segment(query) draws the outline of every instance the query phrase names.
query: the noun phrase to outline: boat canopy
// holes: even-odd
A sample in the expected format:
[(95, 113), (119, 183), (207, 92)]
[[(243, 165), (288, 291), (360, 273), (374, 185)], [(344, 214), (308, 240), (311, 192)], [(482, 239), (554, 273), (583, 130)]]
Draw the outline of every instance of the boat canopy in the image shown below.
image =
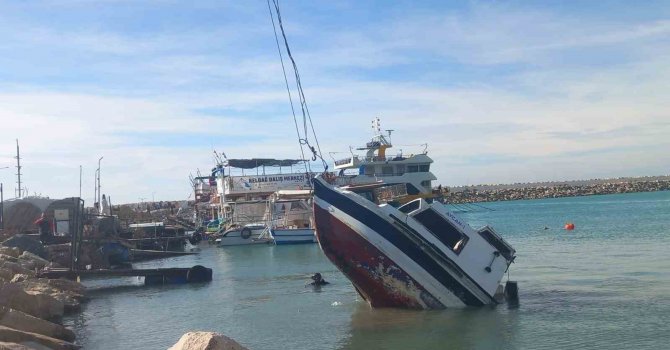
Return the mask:
[(298, 164), (304, 161), (303, 160), (293, 159), (275, 159), (255, 158), (250, 159), (227, 159), (228, 166), (236, 168), (247, 169), (252, 169), (263, 166), (290, 166)]

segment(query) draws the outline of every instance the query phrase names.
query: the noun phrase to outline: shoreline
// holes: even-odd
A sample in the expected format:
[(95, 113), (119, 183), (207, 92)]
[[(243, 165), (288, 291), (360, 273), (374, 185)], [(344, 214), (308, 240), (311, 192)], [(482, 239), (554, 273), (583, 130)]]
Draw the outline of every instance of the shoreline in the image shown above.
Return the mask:
[(587, 196), (612, 194), (654, 192), (670, 190), (670, 176), (658, 176), (654, 177), (629, 178), (611, 179), (583, 180), (560, 182), (552, 182), (499, 185), (486, 185), (466, 186), (443, 188), (442, 193), (446, 202), (455, 204), (468, 203), (506, 201)]

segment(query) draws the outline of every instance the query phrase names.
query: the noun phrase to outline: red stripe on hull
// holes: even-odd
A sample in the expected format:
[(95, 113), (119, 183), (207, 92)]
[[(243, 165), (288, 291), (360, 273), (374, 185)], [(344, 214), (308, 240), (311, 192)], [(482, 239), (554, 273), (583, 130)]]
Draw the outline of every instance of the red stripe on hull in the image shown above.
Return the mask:
[(442, 304), (438, 301), (415, 280), (399, 267), (382, 252), (351, 228), (322, 208), (314, 203), (314, 212), (317, 238), (322, 249), (331, 262), (337, 266), (349, 279), (354, 285), (361, 296), (373, 307), (398, 307), (424, 309), (422, 308), (445, 308)]

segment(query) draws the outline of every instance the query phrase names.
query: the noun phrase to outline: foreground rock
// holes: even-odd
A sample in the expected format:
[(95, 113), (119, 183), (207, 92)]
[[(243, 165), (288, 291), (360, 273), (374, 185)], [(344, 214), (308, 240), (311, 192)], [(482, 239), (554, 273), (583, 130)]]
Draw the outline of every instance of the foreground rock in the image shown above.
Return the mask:
[(24, 345), (23, 345), (15, 343), (0, 341), (0, 350), (33, 350), (35, 349)]
[(2, 245), (6, 247), (15, 247), (25, 252), (26, 251), (39, 256), (43, 258), (47, 258), (47, 253), (40, 241), (34, 238), (22, 234), (18, 234), (13, 236), (2, 242)]
[(211, 332), (188, 332), (182, 336), (176, 344), (167, 350), (248, 350), (247, 348), (239, 344), (234, 340), (219, 333)]
[(20, 286), (25, 291), (30, 294), (45, 294), (50, 296), (63, 303), (64, 307), (64, 312), (67, 313), (80, 310), (81, 302), (86, 300), (84, 293), (84, 287), (80, 283), (63, 280), (51, 280), (43, 278), (31, 278), (25, 275), (18, 274), (13, 277), (11, 282)]
[(70, 330), (60, 325), (34, 317), (23, 312), (6, 307), (0, 306), (0, 325), (22, 331), (36, 333), (54, 338), (72, 342), (75, 338), (75, 334)]
[(15, 343), (26, 346), (32, 349), (42, 349), (65, 350), (71, 350), (80, 348), (78, 346), (69, 342), (35, 333), (22, 331), (10, 328), (4, 326), (0, 326), (0, 339), (5, 342)]
[(24, 290), (21, 285), (14, 283), (2, 283), (0, 286), (0, 305), (24, 312), (35, 317), (49, 320), (52, 319), (57, 319), (63, 316), (64, 310), (64, 303), (49, 295), (37, 292), (33, 292), (29, 293)]

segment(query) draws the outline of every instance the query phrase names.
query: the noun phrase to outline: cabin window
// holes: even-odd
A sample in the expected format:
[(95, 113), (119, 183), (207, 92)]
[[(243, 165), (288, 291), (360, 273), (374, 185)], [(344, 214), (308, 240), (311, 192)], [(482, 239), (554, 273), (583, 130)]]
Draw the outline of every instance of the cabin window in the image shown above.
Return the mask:
[(412, 216), (418, 221), (446, 246), (448, 247), (458, 254), (463, 248), (467, 242), (468, 238), (466, 235), (462, 233), (446, 219), (432, 209), (428, 209)]
[(365, 175), (371, 176), (374, 175), (374, 166), (366, 166), (365, 169)]
[(419, 165), (419, 172), (429, 172), (430, 166), (430, 164), (421, 164), (423, 165)]
[(414, 173), (419, 171), (418, 168), (419, 168), (418, 165), (408, 165), (407, 168), (407, 172), (410, 173)]
[(429, 180), (424, 180), (426, 181), (422, 181), (421, 184), (423, 187), (429, 190), (433, 189), (432, 188), (431, 185), (431, 181)]
[(405, 172), (405, 165), (401, 164), (402, 165), (396, 165), (396, 174), (399, 176), (404, 174)]
[(382, 166), (382, 175), (389, 176), (389, 175), (393, 175), (393, 166)]
[(488, 243), (494, 247), (509, 261), (513, 259), (514, 252), (507, 244), (503, 242), (499, 236), (494, 233), (487, 227), (479, 231), (479, 233)]
[(420, 208), (420, 198), (405, 204), (397, 209), (404, 213), (407, 214), (411, 212)]

